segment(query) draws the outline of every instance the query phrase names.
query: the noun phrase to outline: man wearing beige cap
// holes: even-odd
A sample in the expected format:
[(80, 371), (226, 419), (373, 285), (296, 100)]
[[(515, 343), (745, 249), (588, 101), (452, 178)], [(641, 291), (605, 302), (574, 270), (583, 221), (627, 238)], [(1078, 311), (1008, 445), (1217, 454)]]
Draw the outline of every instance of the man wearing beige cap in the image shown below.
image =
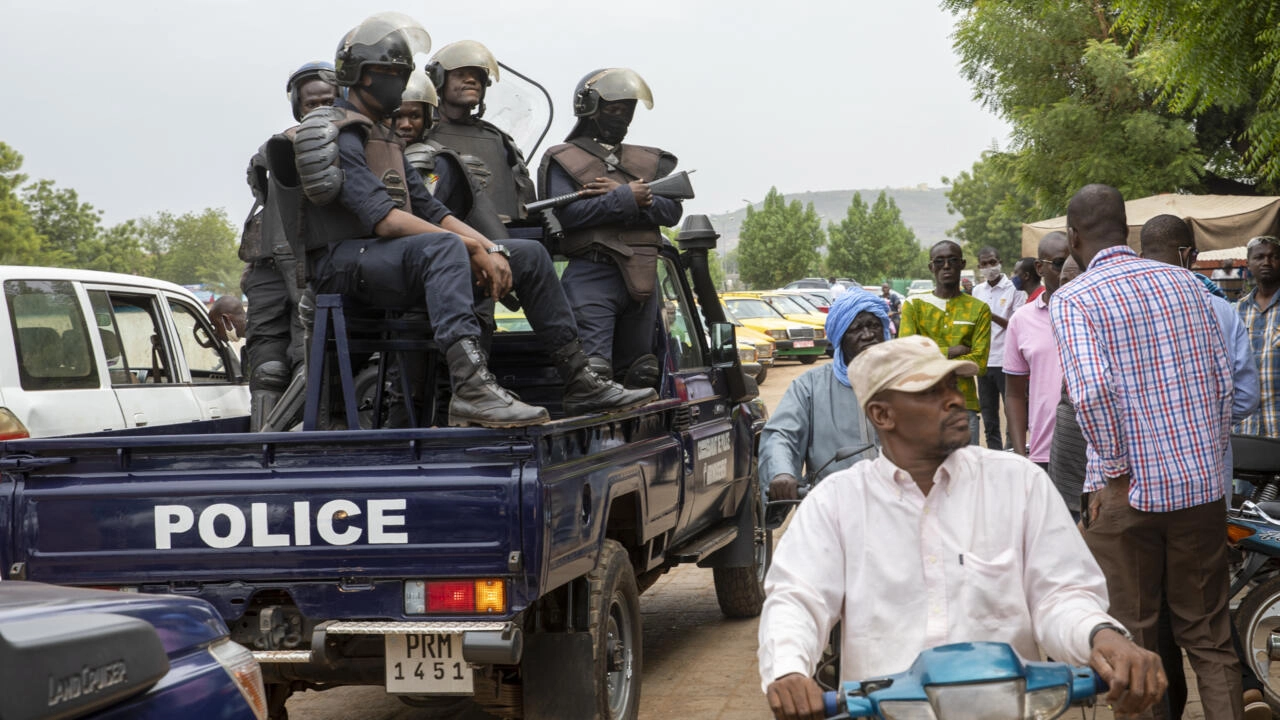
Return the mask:
[(979, 369), (972, 361), (946, 359), (932, 339), (914, 336), (877, 344), (859, 354), (848, 368), (854, 391), (882, 441), (881, 456), (830, 476), (804, 500), (778, 546), (765, 584), (767, 595), (759, 627), (759, 666), (764, 689), (776, 719), (823, 718), (820, 690), (811, 676), (833, 623), (844, 621), (840, 680), (856, 680), (904, 671), (923, 649), (961, 641), (1005, 641), (1025, 659), (1038, 660), (1043, 653), (1061, 661), (1092, 666), (1111, 687), (1107, 700), (1120, 715), (1141, 711), (1162, 697), (1166, 683), (1158, 656), (1135, 646), (1108, 612), (1106, 582), (1045, 472), (1023, 457), (970, 445), (969, 421), (956, 378), (973, 376)]

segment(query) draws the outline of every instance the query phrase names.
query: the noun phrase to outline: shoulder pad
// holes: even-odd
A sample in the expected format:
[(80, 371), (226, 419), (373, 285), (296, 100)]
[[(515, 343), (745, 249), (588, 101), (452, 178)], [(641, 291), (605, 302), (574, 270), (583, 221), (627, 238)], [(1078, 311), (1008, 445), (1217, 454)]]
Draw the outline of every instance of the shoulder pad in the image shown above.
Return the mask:
[(318, 205), (325, 205), (337, 198), (341, 188), (343, 178), (338, 155), (337, 137), (345, 126), (353, 126), (366, 131), (373, 123), (362, 115), (339, 108), (317, 108), (308, 114), (297, 128), (292, 138), (295, 152), (295, 162), (303, 190), (309, 200)]
[(418, 142), (407, 146), (404, 151), (405, 160), (413, 167), (421, 172), (434, 170), (436, 157), (440, 149), (432, 143)]
[(256, 200), (260, 203), (265, 202), (267, 191), (267, 181), (268, 167), (265, 152), (265, 142), (251, 158), (246, 173), (246, 180)]

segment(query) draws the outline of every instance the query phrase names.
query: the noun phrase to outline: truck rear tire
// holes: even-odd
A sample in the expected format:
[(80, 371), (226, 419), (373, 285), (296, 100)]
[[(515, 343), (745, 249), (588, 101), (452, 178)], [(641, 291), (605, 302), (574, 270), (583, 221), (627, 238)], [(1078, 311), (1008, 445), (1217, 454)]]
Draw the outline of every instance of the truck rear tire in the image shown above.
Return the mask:
[(756, 493), (757, 499), (753, 507), (753, 529), (754, 549), (752, 565), (744, 567), (718, 567), (713, 569), (714, 584), (718, 603), (725, 616), (731, 618), (750, 618), (760, 615), (765, 597), (764, 579), (770, 565), (772, 556), (772, 531), (766, 527), (764, 520), (763, 498)]
[(597, 717), (601, 720), (635, 720), (638, 716), (641, 683), (642, 657), (641, 639), (642, 634), (638, 587), (626, 549), (617, 541), (605, 540), (597, 568), (587, 576), (590, 595), (589, 629), (593, 640), (593, 671), (596, 693)]

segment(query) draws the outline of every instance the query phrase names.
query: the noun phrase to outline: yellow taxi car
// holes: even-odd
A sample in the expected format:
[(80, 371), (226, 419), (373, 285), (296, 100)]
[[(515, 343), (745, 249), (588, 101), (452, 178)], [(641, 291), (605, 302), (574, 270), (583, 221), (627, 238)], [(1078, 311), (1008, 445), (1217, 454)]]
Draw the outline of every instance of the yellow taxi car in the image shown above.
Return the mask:
[(770, 305), (758, 297), (736, 293), (723, 295), (722, 301), (726, 309), (747, 328), (764, 334), (775, 343), (774, 359), (794, 359), (806, 364), (814, 363), (825, 351), (827, 345), (824, 330), (809, 323), (802, 323), (785, 318)]

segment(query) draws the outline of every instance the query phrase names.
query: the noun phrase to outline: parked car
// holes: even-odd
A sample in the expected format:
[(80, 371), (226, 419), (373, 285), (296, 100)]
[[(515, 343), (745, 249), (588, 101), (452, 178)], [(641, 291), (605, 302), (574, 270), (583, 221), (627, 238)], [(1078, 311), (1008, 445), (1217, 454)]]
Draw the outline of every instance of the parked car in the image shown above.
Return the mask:
[(723, 299), (724, 306), (747, 327), (765, 334), (775, 342), (775, 357), (779, 359), (794, 359), (808, 365), (814, 362), (825, 352), (825, 343), (816, 342), (816, 329), (813, 325), (789, 320), (785, 318), (767, 303), (757, 297), (726, 295)]
[[(768, 371), (774, 365), (776, 349), (776, 343), (770, 336), (750, 328), (743, 324), (729, 309), (722, 306), (726, 319), (735, 325), (736, 336), (740, 347), (745, 343), (753, 346), (755, 350), (755, 362), (761, 367), (755, 377), (757, 385), (762, 385), (767, 377)], [(744, 371), (747, 369), (744, 363)]]
[(267, 703), (260, 666), (248, 649), (230, 640), (226, 624), (209, 603), (200, 598), (72, 588), (32, 582), (0, 581), (0, 706), (0, 717), (10, 720), (34, 718), (156, 719), (181, 717), (185, 720), (266, 720)]
[(794, 281), (787, 284), (781, 289), (813, 289), (830, 290), (831, 283), (823, 278), (805, 278), (800, 280)]
[(775, 292), (782, 294), (802, 298), (819, 312), (824, 314), (828, 312), (833, 299), (832, 294), (830, 290), (809, 289), (780, 289)]
[(235, 352), (214, 334), (205, 308), (191, 292), (175, 284), (139, 276), (60, 268), (0, 266), (5, 298), (0, 333), (0, 439), (54, 436), (244, 416), (249, 414), (249, 392)]
[(918, 295), (928, 294), (932, 292), (934, 288), (934, 281), (931, 279), (913, 279), (908, 287), (907, 297), (912, 297)]

